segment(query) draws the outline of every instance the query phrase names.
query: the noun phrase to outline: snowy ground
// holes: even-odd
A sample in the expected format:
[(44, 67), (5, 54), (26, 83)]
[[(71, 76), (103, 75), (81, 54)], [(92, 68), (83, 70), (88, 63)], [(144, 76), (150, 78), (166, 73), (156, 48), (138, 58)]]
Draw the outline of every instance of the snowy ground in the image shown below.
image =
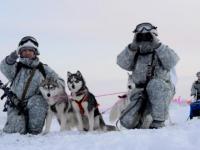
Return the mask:
[[(59, 132), (59, 127), (55, 119), (50, 133), (46, 135), (39, 135), (35, 136), (31, 135), (7, 134), (0, 132), (0, 150), (60, 150), (64, 149), (71, 150), (109, 150), (113, 149), (118, 150), (196, 150), (200, 145), (200, 120), (194, 119), (191, 121), (186, 121), (189, 111), (189, 107), (186, 105), (181, 106), (177, 104), (172, 104), (170, 108), (170, 112), (171, 118), (176, 125), (170, 126), (168, 121), (166, 127), (162, 129), (154, 130), (147, 129), (145, 130), (140, 129), (134, 130), (126, 130), (114, 132), (104, 133), (81, 133), (76, 131), (64, 132)], [(0, 112), (0, 129), (2, 129), (4, 125), (6, 118), (5, 113)], [(108, 115), (109, 114), (105, 114), (104, 117), (107, 121)], [(2, 102), (0, 106), (2, 111)]]

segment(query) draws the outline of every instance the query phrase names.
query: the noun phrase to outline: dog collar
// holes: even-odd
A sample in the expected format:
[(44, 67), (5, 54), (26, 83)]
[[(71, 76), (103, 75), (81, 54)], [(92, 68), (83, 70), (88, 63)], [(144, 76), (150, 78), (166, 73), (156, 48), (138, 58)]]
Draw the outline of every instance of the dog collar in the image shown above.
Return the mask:
[(83, 87), (85, 88), (81, 88), (78, 92), (75, 93), (76, 96), (84, 95), (82, 94), (87, 94), (88, 92), (88, 91), (87, 87)]

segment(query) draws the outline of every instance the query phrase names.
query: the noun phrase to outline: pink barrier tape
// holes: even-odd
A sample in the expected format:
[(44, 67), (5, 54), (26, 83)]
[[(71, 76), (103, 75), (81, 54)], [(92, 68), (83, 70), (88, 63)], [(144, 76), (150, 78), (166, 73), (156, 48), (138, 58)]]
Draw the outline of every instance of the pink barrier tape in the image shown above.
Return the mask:
[[(181, 96), (178, 97), (173, 99), (172, 100), (171, 102), (175, 103), (181, 106), (188, 105), (189, 105), (194, 101), (190, 98), (187, 99), (181, 98)], [(102, 110), (101, 113), (104, 114), (111, 110), (113, 106), (120, 102), (121, 101), (126, 99), (121, 98), (123, 99), (120, 98), (116, 101), (118, 102), (116, 102), (112, 105), (110, 105), (112, 106)]]
[(181, 96), (177, 97), (179, 98), (175, 98), (171, 101), (180, 105), (186, 105), (184, 104), (189, 105), (191, 104), (193, 100), (191, 98), (185, 99), (181, 98)]
[[(180, 95), (178, 98), (171, 99), (173, 100), (171, 101), (180, 105), (185, 104), (190, 105), (192, 103), (193, 99), (189, 98), (185, 99), (183, 97), (182, 99)], [(125, 94), (128, 92), (118, 92), (114, 93), (111, 93), (99, 95), (94, 96), (96, 97), (103, 97), (115, 95), (121, 94)], [(122, 99), (117, 100), (119, 101)]]

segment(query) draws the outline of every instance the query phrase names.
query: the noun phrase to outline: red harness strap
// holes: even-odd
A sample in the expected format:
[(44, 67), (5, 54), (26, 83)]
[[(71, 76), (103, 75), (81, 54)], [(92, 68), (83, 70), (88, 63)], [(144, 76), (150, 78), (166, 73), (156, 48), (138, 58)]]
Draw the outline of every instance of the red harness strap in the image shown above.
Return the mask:
[[(84, 109), (82, 105), (82, 102), (84, 102), (88, 100), (88, 95), (86, 95), (82, 98), (83, 99), (79, 101), (75, 100), (72, 100), (76, 102), (79, 108), (81, 115), (84, 115)], [(99, 105), (100, 104), (96, 104), (95, 108), (97, 108)]]
[(80, 110), (80, 112), (83, 116), (84, 114), (84, 110), (82, 105), (82, 101), (83, 102), (88, 100), (88, 95), (86, 95), (82, 98), (83, 99), (79, 101), (75, 100), (72, 100), (76, 102)]

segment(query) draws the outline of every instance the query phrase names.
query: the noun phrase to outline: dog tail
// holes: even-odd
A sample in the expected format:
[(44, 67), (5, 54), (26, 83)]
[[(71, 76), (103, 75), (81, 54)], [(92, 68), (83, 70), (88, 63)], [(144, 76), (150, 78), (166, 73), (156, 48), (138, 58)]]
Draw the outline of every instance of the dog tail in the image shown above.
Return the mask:
[(115, 126), (111, 125), (105, 125), (104, 129), (106, 130), (104, 131), (117, 131), (117, 128)]
[(112, 108), (109, 115), (109, 119), (111, 123), (113, 123), (120, 117), (120, 113), (121, 113), (119, 110), (119, 105), (117, 102)]
[(101, 115), (100, 118), (100, 125), (101, 129), (103, 129), (105, 131), (117, 131), (117, 128), (115, 126), (111, 125), (107, 125), (104, 121)]

